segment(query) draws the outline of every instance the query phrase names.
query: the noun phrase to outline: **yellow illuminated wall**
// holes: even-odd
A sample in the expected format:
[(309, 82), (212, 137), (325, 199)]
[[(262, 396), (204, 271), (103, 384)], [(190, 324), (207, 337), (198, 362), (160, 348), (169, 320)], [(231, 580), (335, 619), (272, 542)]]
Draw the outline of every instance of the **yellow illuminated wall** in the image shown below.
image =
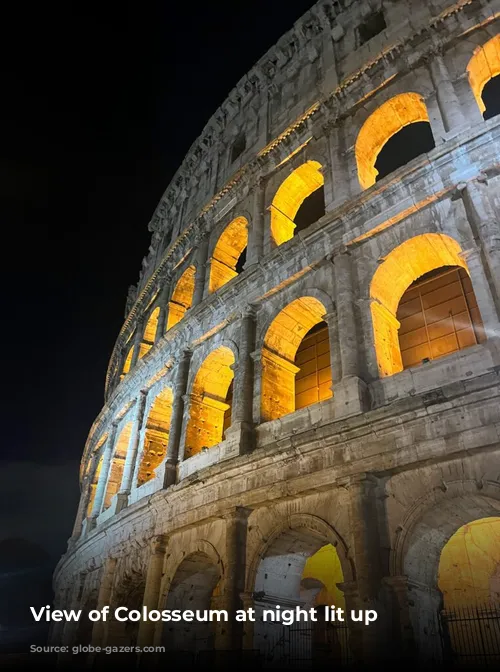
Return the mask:
[(500, 601), (500, 517), (492, 517), (474, 521), (459, 528), (446, 544), (441, 554), (438, 573), (438, 585), (444, 597), (444, 604), (446, 608), (470, 605), (483, 605), (488, 603)]
[(295, 411), (295, 375), (300, 369), (294, 362), (296, 353), (304, 337), (312, 327), (321, 322), (327, 311), (321, 302), (313, 297), (303, 297), (293, 301), (279, 313), (267, 330), (262, 351), (262, 377), (261, 414), (263, 422), (275, 419)]
[(342, 583), (344, 580), (342, 569), (338, 555), (333, 545), (329, 544), (324, 546), (307, 560), (302, 575), (302, 579), (312, 578), (320, 581), (323, 585), (315, 600), (315, 605), (329, 605), (339, 607), (345, 610), (345, 600), (343, 592), (337, 586), (338, 583)]
[(104, 500), (103, 510), (109, 508), (112, 498), (120, 489), (123, 472), (132, 428), (132, 421), (125, 425), (120, 434), (116, 443), (110, 468)]
[(470, 84), (478, 105), (482, 113), (486, 110), (482, 97), (482, 93), (485, 86), (490, 79), (500, 74), (500, 35), (497, 35), (482, 46), (477, 48), (467, 67)]
[(98, 462), (96, 470), (89, 489), (89, 497), (86, 514), (88, 518), (92, 513), (94, 502), (97, 485), (101, 471), (103, 459), (103, 455), (102, 454)]
[(430, 233), (416, 236), (403, 243), (390, 252), (374, 274), (370, 287), (371, 309), (374, 342), (380, 377), (389, 376), (403, 370), (398, 334), (400, 324), (396, 317), (399, 301), (408, 287), (421, 276), (435, 269), (445, 266), (461, 266), (468, 272), (466, 264), (460, 255), (461, 249), (458, 243), (450, 237), (443, 234)]
[(324, 184), (324, 179), (321, 170), (321, 164), (315, 161), (308, 161), (296, 169), (286, 178), (277, 191), (271, 204), (271, 232), (272, 238), (276, 245), (280, 245), (293, 237), (295, 228), (294, 220), (300, 207), (305, 199)]
[(204, 448), (209, 448), (223, 441), (224, 415), (229, 406), (226, 402), (228, 390), (234, 375), (231, 366), (236, 362), (232, 350), (222, 345), (208, 355), (198, 370), (192, 388), (190, 408), (185, 438), (185, 458), (190, 457), (198, 453)]
[(155, 340), (156, 333), (160, 309), (158, 306), (152, 313), (149, 318), (145, 327), (141, 344), (140, 345), (139, 360), (146, 355), (154, 344)]
[(389, 139), (404, 127), (414, 122), (429, 122), (428, 112), (422, 96), (416, 93), (405, 93), (396, 96), (387, 101), (373, 112), (363, 125), (358, 135), (355, 146), (355, 152), (359, 181), (362, 187), (366, 189), (375, 184), (378, 173), (375, 166), (378, 155), (383, 147)]
[(134, 347), (132, 345), (128, 351), (128, 353), (125, 360), (123, 368), (123, 375), (129, 373), (133, 354)]
[(168, 441), (172, 409), (173, 393), (170, 388), (165, 388), (156, 397), (147, 418), (146, 427), (142, 457), (137, 478), (137, 487), (152, 479), (155, 475), (155, 470), (165, 458)]
[(210, 293), (214, 292), (238, 275), (236, 268), (237, 263), (243, 251), (247, 247), (248, 237), (248, 223), (245, 217), (238, 217), (231, 222), (225, 229), (219, 238), (213, 252), (210, 266), (209, 289)]
[(194, 291), (196, 270), (194, 266), (189, 266), (184, 272), (179, 279), (172, 294), (169, 306), (167, 322), (167, 331), (180, 321), (184, 316), (186, 312), (192, 305)]

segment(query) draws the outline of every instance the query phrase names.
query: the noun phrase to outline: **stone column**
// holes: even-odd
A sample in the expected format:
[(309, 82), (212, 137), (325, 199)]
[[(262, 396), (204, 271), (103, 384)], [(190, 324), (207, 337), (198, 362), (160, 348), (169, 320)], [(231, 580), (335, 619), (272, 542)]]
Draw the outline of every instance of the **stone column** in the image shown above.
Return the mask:
[(144, 326), (144, 322), (142, 318), (136, 322), (136, 331), (134, 335), (133, 342), (133, 352), (129, 372), (136, 365), (139, 358), (140, 351), (140, 347), (142, 342)]
[(168, 487), (176, 482), (177, 466), (179, 459), (179, 448), (181, 440), (184, 411), (184, 398), (187, 388), (190, 364), (193, 351), (185, 350), (182, 355), (178, 363), (177, 368), (176, 381), (174, 387), (174, 393), (168, 443), (164, 477), (164, 488)]
[(438, 105), (443, 122), (446, 133), (465, 125), (466, 121), (462, 111), (460, 102), (455, 92), (454, 86), (442, 54), (438, 51), (429, 62), (429, 70), (434, 86)]
[(159, 341), (165, 334), (168, 314), (168, 293), (170, 290), (170, 277), (168, 276), (164, 279), (165, 285), (161, 293), (160, 304), (160, 308), (155, 337), (155, 343)]
[(471, 280), (487, 338), (498, 338), (499, 334), (499, 325), (498, 314), (493, 294), (485, 272), (483, 258), (480, 248), (475, 246), (461, 252), (460, 255), (466, 262), (470, 275)]
[[(245, 650), (254, 650), (254, 622), (248, 620), (243, 623), (242, 644), (242, 648)], [(251, 608), (255, 608), (253, 593), (247, 592), (240, 593), (241, 604), (241, 608), (247, 611)]]
[(390, 603), (389, 608), (391, 611), (392, 631), (389, 635), (395, 647), (394, 655), (395, 659), (399, 661), (406, 660), (411, 663), (415, 658), (416, 650), (415, 639), (410, 615), (408, 585), (408, 576), (388, 576), (383, 580), (388, 589)]
[(252, 188), (253, 194), (253, 207), (252, 220), (249, 229), (248, 249), (247, 258), (245, 265), (245, 269), (255, 264), (258, 264), (263, 255), (264, 224), (265, 218), (265, 181), (260, 177)]
[(355, 296), (352, 278), (352, 269), (350, 252), (344, 248), (334, 253), (332, 260), (334, 266), (335, 284), (335, 297), (338, 331), (338, 344), (340, 355), (342, 379), (335, 387), (334, 391), (336, 416), (340, 417), (363, 412), (366, 407), (366, 384), (360, 379), (357, 328), (355, 313)]
[(246, 546), (248, 518), (252, 510), (238, 506), (224, 516), (226, 541), (225, 548), (225, 567), (223, 593), (218, 603), (222, 608), (227, 610), (229, 617), (227, 623), (221, 623), (217, 629), (216, 638), (216, 650), (237, 651), (242, 650), (243, 623), (235, 621), (235, 615), (236, 611), (243, 608), (240, 595), (244, 592), (246, 565)]
[(243, 313), (240, 325), (239, 356), (235, 368), (233, 402), (231, 413), (231, 425), (226, 432), (227, 443), (234, 443), (234, 454), (243, 454), (251, 451), (254, 447), (253, 414), (254, 368), (254, 363), (251, 355), (255, 347), (255, 339), (256, 325), (255, 312), (252, 307), (248, 307)]
[(100, 471), (99, 478), (96, 489), (93, 506), (91, 514), (91, 526), (95, 525), (95, 521), (101, 512), (104, 500), (105, 493), (108, 480), (112, 457), (115, 445), (118, 423), (113, 421), (110, 433), (105, 445), (103, 453), (103, 459)]
[(330, 204), (326, 204), (327, 211), (332, 210), (349, 200), (350, 196), (350, 187), (349, 174), (346, 170), (344, 145), (343, 128), (335, 123), (329, 123), (325, 124), (324, 131), (327, 134), (331, 168), (331, 176), (333, 200)]
[(85, 476), (82, 481), (80, 498), (72, 534), (70, 540), (70, 544), (74, 544), (82, 534), (82, 528), (85, 517), (85, 511), (88, 504), (89, 496), (89, 488), (92, 471), (91, 469), (89, 475)]
[[(143, 600), (143, 604), (149, 611), (158, 609), (165, 556), (167, 539), (164, 535), (160, 535), (152, 540), (149, 562), (147, 571), (145, 588)], [(137, 642), (137, 645), (141, 647), (154, 645), (156, 622), (140, 620)]]
[(208, 260), (209, 234), (205, 232), (204, 236), (200, 236), (195, 256), (196, 262), (196, 267), (195, 284), (193, 298), (193, 307), (201, 303), (206, 293), (205, 289), (207, 282)]
[(147, 398), (147, 392), (142, 389), (136, 402), (134, 422), (131, 433), (125, 461), (120, 489), (118, 493), (116, 513), (128, 505), (128, 497), (132, 488), (132, 481), (135, 468), (144, 416), (145, 407)]
[[(114, 578), (117, 562), (117, 558), (108, 558), (105, 562), (101, 581), (100, 585), (96, 609), (102, 610), (104, 606), (110, 606), (111, 597)], [(93, 646), (103, 646), (107, 622), (101, 620), (94, 622), (92, 633), (92, 637), (91, 641)], [(108, 614), (107, 619), (110, 620), (110, 614)]]
[(336, 311), (326, 314), (322, 317), (328, 326), (331, 368), (332, 382), (332, 388), (341, 381), (342, 375), (342, 367), (340, 355), (338, 328), (338, 318), (337, 313)]
[(479, 238), (488, 273), (491, 279), (493, 297), (497, 312), (497, 319), (500, 314), (500, 217), (491, 204), (488, 193), (488, 188), (485, 179), (481, 178), (467, 182), (462, 187), (461, 192), (464, 205), (470, 225), (475, 236)]

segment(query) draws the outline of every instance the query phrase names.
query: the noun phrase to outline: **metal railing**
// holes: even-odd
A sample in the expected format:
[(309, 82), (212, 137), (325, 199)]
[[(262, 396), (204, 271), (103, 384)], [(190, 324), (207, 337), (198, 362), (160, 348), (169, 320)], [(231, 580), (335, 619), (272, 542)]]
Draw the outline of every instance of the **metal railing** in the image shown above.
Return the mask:
[(445, 660), (449, 663), (459, 667), (479, 666), (483, 668), (500, 669), (500, 602), (499, 604), (467, 605), (446, 609), (441, 612), (441, 633)]

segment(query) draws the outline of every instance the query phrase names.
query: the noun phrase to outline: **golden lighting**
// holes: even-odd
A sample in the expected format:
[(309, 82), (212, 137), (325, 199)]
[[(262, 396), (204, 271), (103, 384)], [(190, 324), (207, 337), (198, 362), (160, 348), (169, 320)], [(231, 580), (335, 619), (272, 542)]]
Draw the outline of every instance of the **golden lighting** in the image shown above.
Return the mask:
[(297, 351), (304, 337), (312, 327), (322, 321), (324, 316), (327, 311), (320, 301), (312, 297), (303, 297), (292, 302), (279, 313), (267, 330), (262, 351), (262, 383), (261, 410), (262, 422), (273, 420), (295, 411), (295, 375), (300, 369), (294, 362)]
[(113, 496), (119, 491), (121, 484), (127, 451), (132, 429), (132, 422), (128, 422), (122, 430), (117, 441), (111, 462), (108, 480), (105, 493), (103, 510), (109, 508)]
[(367, 189), (375, 183), (378, 172), (375, 167), (378, 155), (385, 144), (389, 139), (404, 127), (412, 123), (425, 121), (430, 122), (423, 97), (416, 93), (405, 93), (396, 96), (387, 101), (372, 113), (363, 125), (358, 135), (355, 146), (355, 152), (359, 181), (362, 188)]
[(279, 187), (272, 202), (271, 209), (271, 235), (276, 245), (280, 245), (293, 237), (295, 228), (294, 219), (304, 200), (324, 184), (324, 178), (321, 172), (321, 164), (316, 161), (307, 161), (292, 172)]
[(213, 293), (232, 279), (238, 275), (236, 268), (238, 261), (248, 242), (248, 223), (245, 217), (238, 217), (231, 222), (224, 230), (218, 240), (213, 253), (210, 267), (209, 288), (209, 293)]
[(177, 324), (184, 316), (186, 312), (192, 305), (194, 290), (196, 269), (192, 264), (184, 272), (179, 279), (172, 294), (169, 306), (166, 331), (167, 331)]
[(160, 309), (158, 306), (152, 313), (149, 318), (146, 325), (144, 332), (142, 341), (140, 345), (139, 360), (146, 355), (154, 344)]
[(481, 605), (500, 601), (500, 516), (476, 520), (459, 528), (446, 544), (441, 554), (438, 573), (438, 585), (443, 595), (445, 608)]
[(405, 291), (413, 282), (426, 273), (444, 266), (461, 266), (468, 272), (466, 264), (460, 255), (461, 249), (457, 242), (445, 234), (428, 233), (411, 238), (394, 249), (385, 259), (374, 274), (370, 287), (371, 307), (374, 341), (380, 377), (392, 375), (403, 370), (398, 334), (400, 324), (396, 317), (399, 302)]
[(170, 388), (166, 388), (157, 395), (154, 401), (148, 416), (141, 462), (138, 473), (137, 482), (137, 487), (154, 478), (156, 469), (166, 457), (172, 409), (173, 393)]
[(486, 109), (482, 97), (483, 90), (488, 81), (494, 77), (500, 74), (500, 35), (496, 35), (482, 46), (476, 49), (467, 67), (470, 84), (478, 105), (483, 114)]
[(126, 358), (124, 364), (122, 373), (125, 375), (125, 374), (129, 373), (133, 355), (134, 346), (132, 346), (129, 350)]
[(102, 466), (103, 458), (102, 454), (99, 460), (97, 466), (94, 476), (90, 485), (89, 494), (89, 498), (87, 508), (87, 512), (86, 514), (88, 518), (92, 513), (94, 502), (97, 485), (99, 478)]
[(235, 362), (234, 353), (227, 347), (221, 346), (208, 355), (198, 370), (193, 385), (189, 415), (189, 420), (187, 424), (185, 440), (185, 459), (198, 453), (203, 449), (211, 448), (223, 440), (224, 416), (230, 406), (226, 401), (230, 384), (234, 375), (231, 367)]
[(315, 599), (315, 605), (328, 605), (338, 607), (345, 609), (345, 600), (343, 592), (337, 586), (338, 583), (343, 583), (344, 579), (340, 560), (335, 549), (330, 543), (321, 548), (313, 555), (307, 559), (302, 575), (302, 580), (307, 579), (315, 579), (324, 584)]

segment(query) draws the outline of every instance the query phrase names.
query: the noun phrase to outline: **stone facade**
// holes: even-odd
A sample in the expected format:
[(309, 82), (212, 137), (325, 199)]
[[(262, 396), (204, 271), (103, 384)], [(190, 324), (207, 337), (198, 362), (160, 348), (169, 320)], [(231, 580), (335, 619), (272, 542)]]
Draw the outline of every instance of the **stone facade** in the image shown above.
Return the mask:
[[(484, 121), (478, 99), (474, 68), (500, 30), (500, 2), (484, 0), (327, 1), (314, 5), (235, 87), (190, 150), (149, 223), (153, 239), (137, 286), (129, 292), (126, 317), (107, 372), (105, 404), (90, 432), (81, 465), (81, 501), (71, 539), (54, 575), (56, 605), (89, 608), (105, 605), (162, 608), (167, 604), (234, 609), (254, 605), (263, 591), (284, 604), (297, 603), (298, 596), (280, 580), (290, 566), (299, 578), (307, 556), (332, 543), (340, 559), (346, 605), (376, 608), (381, 618), (371, 628), (351, 627), (352, 656), (369, 662), (390, 652), (395, 656), (418, 654), (421, 660), (439, 659), (441, 643), (437, 630), (439, 557), (444, 544), (461, 525), (500, 513), (500, 116)], [(486, 336), (485, 341), (411, 368), (401, 369), (395, 312), (390, 307), (413, 280), (439, 266), (462, 265), (470, 276)], [(302, 336), (320, 319), (328, 323), (332, 396), (296, 411), (288, 397), (294, 378), (293, 355)], [(312, 166), (324, 185), (325, 214), (302, 230), (286, 229), (289, 216), (276, 206), (280, 187), (304, 165)], [(429, 122), (436, 146), (375, 183), (374, 161), (384, 142), (406, 124), (424, 120)], [(137, 642), (144, 646), (165, 641), (165, 624), (144, 622), (133, 631), (112, 620), (82, 634), (75, 625), (55, 625), (52, 641)], [(232, 622), (215, 628), (213, 644), (217, 650), (254, 649), (257, 634)], [(366, 39), (370, 17), (382, 11), (386, 28)], [(239, 274), (228, 257), (247, 246), (245, 267)], [(224, 413), (231, 407), (231, 425), (214, 445)], [(234, 390), (231, 405), (223, 399), (231, 379)], [(283, 203), (299, 188), (287, 182)], [(191, 603), (181, 590), (189, 576)], [(230, 226), (226, 247), (217, 244)], [(154, 401), (168, 387), (161, 406)], [(142, 467), (149, 449), (149, 472)], [(315, 179), (311, 171), (299, 183)], [(285, 568), (275, 558), (288, 558)]]

